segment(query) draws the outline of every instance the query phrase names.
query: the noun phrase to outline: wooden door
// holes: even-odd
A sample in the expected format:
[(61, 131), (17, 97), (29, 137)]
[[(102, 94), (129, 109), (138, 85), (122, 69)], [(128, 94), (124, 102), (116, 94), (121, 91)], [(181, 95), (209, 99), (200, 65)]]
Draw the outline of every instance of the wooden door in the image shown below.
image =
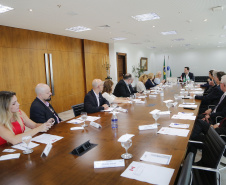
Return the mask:
[(117, 78), (119, 82), (122, 78), (123, 80), (123, 74), (126, 74), (127, 72), (127, 54), (125, 53), (117, 53)]

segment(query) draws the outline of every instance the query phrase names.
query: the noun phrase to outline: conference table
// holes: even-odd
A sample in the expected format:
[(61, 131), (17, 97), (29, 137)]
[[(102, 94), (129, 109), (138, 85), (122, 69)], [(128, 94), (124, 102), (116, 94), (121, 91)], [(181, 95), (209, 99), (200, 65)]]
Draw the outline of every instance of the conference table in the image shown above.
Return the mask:
[[(23, 154), (21, 150), (17, 150), (16, 153), (21, 153), (20, 158), (2, 161), (0, 161), (0, 185), (39, 185), (43, 184), (54, 185), (62, 184), (89, 185), (103, 184), (107, 185), (120, 184), (138, 185), (147, 183), (127, 178), (120, 176), (133, 161), (141, 162), (174, 169), (174, 172), (169, 185), (172, 185), (175, 183), (180, 167), (183, 162), (186, 153), (187, 145), (194, 123), (192, 120), (172, 120), (171, 117), (179, 112), (193, 112), (197, 116), (200, 100), (194, 100), (198, 107), (194, 110), (186, 110), (178, 106), (170, 108), (171, 114), (166, 116), (162, 116), (157, 120), (160, 125), (157, 129), (139, 131), (138, 125), (146, 125), (156, 123), (149, 111), (156, 109), (163, 111), (169, 110), (163, 100), (173, 99), (174, 94), (179, 94), (182, 84), (176, 84), (171, 87), (164, 88), (164, 98), (158, 94), (156, 98), (151, 98), (148, 96), (144, 99), (145, 103), (141, 104), (118, 104), (129, 111), (125, 114), (124, 112), (117, 114), (118, 120), (118, 129), (111, 129), (111, 121), (112, 113), (106, 112), (100, 112), (87, 115), (92, 116), (99, 116), (100, 118), (96, 122), (102, 125), (102, 128), (96, 128), (90, 125), (83, 130), (70, 130), (71, 127), (78, 126), (65, 121), (53, 126), (47, 133), (63, 137), (64, 138), (54, 143), (52, 149), (47, 157), (40, 157), (46, 145), (41, 144), (33, 149), (33, 153), (27, 155)], [(121, 159), (121, 154), (125, 153), (125, 149), (121, 145), (121, 143), (117, 141), (119, 137), (126, 133), (135, 135), (132, 139), (132, 145), (128, 151), (134, 157), (125, 161), (125, 167), (106, 168), (94, 169), (94, 161)], [(171, 122), (190, 124), (188, 137), (157, 134), (157, 131), (162, 127), (168, 127)], [(173, 155), (168, 166), (155, 163), (140, 161), (141, 157), (145, 151), (163, 154)], [(70, 154), (71, 151), (88, 140), (97, 145), (82, 156), (78, 156)], [(11, 146), (6, 144), (0, 147), (1, 155), (8, 154), (1, 151), (5, 149), (11, 148)], [(193, 100), (187, 99), (184, 102), (193, 102)], [(179, 104), (182, 103), (183, 100), (179, 100)]]

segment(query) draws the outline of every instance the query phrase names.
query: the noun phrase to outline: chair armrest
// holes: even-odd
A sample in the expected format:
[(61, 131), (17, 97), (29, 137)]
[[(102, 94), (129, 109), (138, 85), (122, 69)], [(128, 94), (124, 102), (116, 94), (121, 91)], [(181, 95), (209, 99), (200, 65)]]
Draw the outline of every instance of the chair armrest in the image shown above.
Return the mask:
[(215, 118), (216, 124), (220, 121), (217, 120), (220, 120), (224, 118), (225, 117), (219, 116), (218, 116)]
[(201, 170), (210, 171), (214, 172), (219, 173), (219, 170), (218, 169), (210, 168), (206, 167), (198, 166), (193, 165), (192, 168), (192, 169), (196, 169)]
[(188, 140), (189, 143), (193, 143), (202, 144), (204, 143), (200, 141)]

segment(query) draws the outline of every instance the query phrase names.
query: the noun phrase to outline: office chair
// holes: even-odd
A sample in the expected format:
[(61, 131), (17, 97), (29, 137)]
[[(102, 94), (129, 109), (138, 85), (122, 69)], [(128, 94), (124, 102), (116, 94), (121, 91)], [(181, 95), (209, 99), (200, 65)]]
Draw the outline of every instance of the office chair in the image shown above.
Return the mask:
[(73, 105), (72, 107), (75, 117), (81, 114), (82, 111), (83, 113), (84, 109), (84, 103), (80, 103), (82, 104)]

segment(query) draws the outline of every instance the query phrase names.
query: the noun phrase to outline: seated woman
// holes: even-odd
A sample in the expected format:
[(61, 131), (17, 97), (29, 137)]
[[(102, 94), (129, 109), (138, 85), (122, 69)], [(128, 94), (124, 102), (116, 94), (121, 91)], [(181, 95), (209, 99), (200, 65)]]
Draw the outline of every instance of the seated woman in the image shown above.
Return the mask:
[[(22, 137), (27, 136), (33, 136), (38, 133), (40, 132), (44, 132), (48, 131), (51, 127), (53, 123), (54, 119), (50, 118), (46, 123), (42, 124), (38, 124), (29, 119), (25, 113), (21, 110), (19, 108), (19, 104), (17, 100), (16, 93), (8, 91), (0, 91), (0, 145), (7, 143), (16, 144), (22, 142)], [(26, 126), (32, 129), (24, 133), (25, 129), (25, 125)]]
[(146, 88), (144, 84), (145, 84), (148, 78), (146, 74), (144, 74), (140, 76), (139, 79), (139, 80), (137, 84), (137, 92), (142, 92), (146, 91)]
[(165, 83), (165, 80), (160, 81), (162, 80), (160, 80), (162, 75), (161, 71), (158, 71), (155, 76), (154, 82), (157, 86), (158, 85), (161, 83)]
[(128, 98), (117, 97), (112, 94), (113, 82), (110, 80), (106, 80), (104, 83), (103, 92), (102, 90), (102, 95), (110, 104), (114, 102), (115, 103), (128, 103)]
[(154, 74), (153, 73), (149, 73), (148, 75), (148, 79), (145, 84), (146, 89), (151, 89), (149, 88), (154, 87), (157, 85), (152, 81), (154, 77)]

